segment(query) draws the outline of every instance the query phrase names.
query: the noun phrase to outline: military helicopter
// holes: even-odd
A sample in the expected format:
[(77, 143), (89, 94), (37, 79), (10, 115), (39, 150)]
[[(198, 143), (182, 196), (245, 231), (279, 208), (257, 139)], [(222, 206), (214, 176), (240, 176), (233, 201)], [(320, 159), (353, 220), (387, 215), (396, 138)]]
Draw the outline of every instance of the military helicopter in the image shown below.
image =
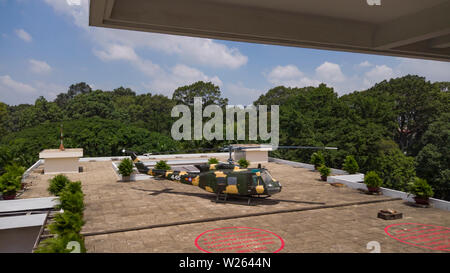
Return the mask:
[[(140, 160), (135, 152), (131, 151), (123, 150), (124, 153), (130, 155), (134, 164), (140, 173), (163, 178), (190, 185), (197, 186), (208, 192), (216, 194), (216, 202), (222, 201), (227, 202), (228, 195), (235, 197), (242, 197), (247, 198), (249, 206), (252, 198), (267, 198), (280, 192), (282, 188), (281, 183), (274, 178), (267, 169), (258, 164), (258, 168), (242, 168), (233, 161), (232, 156), (232, 152), (237, 150), (261, 148), (260, 147), (250, 146), (240, 146), (236, 147), (231, 145), (220, 150), (229, 152), (229, 158), (227, 163), (209, 164), (204, 164), (194, 165), (200, 172), (193, 172), (153, 169), (148, 167)], [(291, 149), (338, 149), (333, 147), (288, 146), (278, 146), (278, 148)], [(223, 196), (223, 200), (219, 199)]]

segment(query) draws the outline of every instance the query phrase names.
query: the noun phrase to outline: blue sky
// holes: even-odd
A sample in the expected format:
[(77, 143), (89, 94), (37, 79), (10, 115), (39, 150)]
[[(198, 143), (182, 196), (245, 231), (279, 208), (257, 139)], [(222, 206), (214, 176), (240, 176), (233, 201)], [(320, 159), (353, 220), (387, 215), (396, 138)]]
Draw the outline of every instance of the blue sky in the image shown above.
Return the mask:
[(198, 80), (211, 81), (220, 86), (223, 96), (230, 98), (230, 104), (249, 104), (272, 87), (279, 85), (303, 87), (323, 83), (332, 86), (339, 95), (365, 89), (382, 80), (412, 74), (423, 76), (432, 81), (450, 81), (450, 63), (372, 55), (235, 42), (89, 27), (88, 22), (88, 0), (0, 0), (0, 101), (10, 104), (32, 103), (41, 95), (52, 101), (58, 93), (65, 92), (70, 84), (85, 81), (95, 89), (111, 90), (119, 86), (130, 87), (138, 93), (160, 93), (170, 97), (175, 88)]

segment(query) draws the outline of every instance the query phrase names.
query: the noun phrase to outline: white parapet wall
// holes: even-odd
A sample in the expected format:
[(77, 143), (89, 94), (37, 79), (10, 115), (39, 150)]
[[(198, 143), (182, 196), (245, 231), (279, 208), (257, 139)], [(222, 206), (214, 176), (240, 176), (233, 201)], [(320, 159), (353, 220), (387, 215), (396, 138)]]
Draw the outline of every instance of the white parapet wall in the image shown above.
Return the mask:
[[(332, 169), (332, 174), (336, 175), (327, 177), (327, 183), (340, 183), (345, 185), (349, 187), (349, 188), (367, 190), (367, 188), (364, 182), (364, 174), (359, 173), (350, 175), (346, 172), (342, 170), (336, 169)], [(382, 194), (386, 196), (393, 197), (401, 198), (406, 201), (411, 202), (415, 202), (412, 196), (408, 193), (391, 189), (381, 187)], [(307, 169), (314, 170), (314, 166), (310, 164), (303, 163), (286, 160), (275, 158), (269, 158), (269, 161), (278, 163), (285, 164), (295, 167), (305, 168)], [(430, 204), (435, 208), (450, 211), (450, 202), (448, 201), (432, 198), (430, 198)]]
[[(140, 174), (136, 167), (133, 168), (134, 172), (130, 175), (130, 181), (136, 181), (147, 180), (153, 177), (145, 174)], [(123, 177), (122, 176), (119, 172), (118, 165), (119, 164), (118, 162), (116, 166), (116, 163), (112, 161), (112, 166), (117, 176), (120, 181), (123, 181)]]
[[(340, 183), (344, 184), (349, 187), (354, 189), (358, 189), (367, 190), (367, 186), (363, 183), (364, 181), (364, 174), (356, 174), (352, 175), (348, 175), (332, 176), (327, 177), (327, 183)], [(400, 191), (381, 187), (380, 189), (383, 195), (396, 198), (401, 198), (408, 202), (415, 202), (412, 195), (405, 192)], [(450, 211), (450, 202), (443, 200), (432, 198), (430, 198), (430, 204), (435, 208)]]

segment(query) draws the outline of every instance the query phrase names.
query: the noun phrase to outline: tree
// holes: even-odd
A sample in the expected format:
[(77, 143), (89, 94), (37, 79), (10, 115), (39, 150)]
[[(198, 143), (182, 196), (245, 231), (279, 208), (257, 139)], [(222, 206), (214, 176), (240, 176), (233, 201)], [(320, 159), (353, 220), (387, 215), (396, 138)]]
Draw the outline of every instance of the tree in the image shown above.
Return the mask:
[(115, 111), (112, 97), (109, 92), (104, 92), (100, 90), (90, 92), (81, 94), (76, 96), (68, 102), (65, 113), (68, 118), (73, 119), (80, 119), (94, 117), (98, 117), (106, 119), (115, 119), (119, 117), (117, 112)]
[(214, 104), (224, 108), (228, 103), (228, 99), (221, 97), (221, 92), (219, 86), (214, 85), (212, 82), (208, 82), (198, 81), (198, 82), (185, 86), (177, 88), (174, 92), (172, 98), (177, 104), (184, 104), (189, 106), (193, 106), (194, 102), (194, 97), (202, 97), (203, 106)]
[(90, 86), (84, 82), (81, 82), (76, 84), (72, 84), (69, 88), (67, 93), (61, 93), (57, 95), (57, 97), (54, 102), (60, 107), (62, 107), (66, 106), (69, 101), (79, 94), (85, 94), (91, 92), (92, 90)]
[(416, 175), (415, 170), (414, 158), (404, 155), (402, 151), (399, 149), (397, 144), (391, 140), (382, 140), (377, 145), (378, 155), (374, 159), (374, 164), (371, 168), (379, 174), (383, 180), (383, 184), (392, 189), (404, 191), (407, 190), (409, 184)]
[(439, 110), (441, 107), (439, 99), (440, 95), (440, 90), (438, 86), (427, 81), (422, 77), (409, 75), (401, 78), (391, 79), (389, 82), (385, 81), (375, 86), (374, 89), (383, 91), (384, 95), (389, 95), (394, 99), (395, 105), (394, 110), (395, 110), (397, 126), (394, 137), (394, 140), (398, 143), (401, 150), (413, 156), (417, 155), (421, 147), (420, 140), (423, 134), (427, 129), (429, 125), (439, 114)]
[(262, 105), (282, 105), (287, 102), (290, 98), (296, 94), (303, 92), (307, 92), (314, 89), (315, 87), (296, 88), (292, 88), (283, 86), (278, 86), (271, 89), (266, 93), (261, 95), (254, 103), (255, 106)]
[(0, 103), (0, 134), (5, 136), (7, 127), (7, 122), (9, 118), (8, 107), (5, 103), (1, 102)]
[(137, 119), (136, 121), (140, 126), (145, 128), (153, 132), (158, 132), (164, 134), (169, 134), (171, 127), (173, 123), (173, 119), (171, 116), (171, 110), (176, 104), (174, 101), (163, 95), (158, 95), (146, 94), (144, 95), (140, 95), (137, 97), (138, 107), (142, 110), (135, 114)]
[(125, 88), (121, 86), (122, 87), (117, 88), (113, 90), (113, 95), (116, 96), (136, 96), (136, 94), (133, 90), (129, 88)]
[(435, 191), (435, 197), (450, 200), (450, 113), (445, 113), (437, 120), (431, 124), (423, 136), (421, 141), (423, 146), (422, 150), (418, 154), (416, 158), (416, 163), (417, 175), (422, 178), (426, 179)]

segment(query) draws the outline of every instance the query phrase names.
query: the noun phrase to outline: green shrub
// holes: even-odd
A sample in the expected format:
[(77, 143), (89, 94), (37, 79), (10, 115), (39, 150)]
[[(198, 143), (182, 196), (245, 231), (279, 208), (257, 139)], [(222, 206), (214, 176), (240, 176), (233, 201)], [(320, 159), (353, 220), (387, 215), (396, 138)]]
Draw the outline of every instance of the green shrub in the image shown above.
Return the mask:
[(415, 162), (413, 157), (406, 156), (397, 146), (397, 144), (391, 141), (383, 141), (375, 147), (379, 150), (377, 156), (373, 158), (374, 162), (373, 166), (369, 169), (377, 172), (383, 180), (383, 184), (388, 188), (401, 191), (408, 191), (408, 184), (413, 180), (416, 175), (415, 168)]
[(243, 168), (247, 168), (250, 164), (250, 162), (244, 158), (242, 158), (238, 160), (238, 165)]
[(15, 194), (21, 187), (21, 182), (22, 176), (25, 170), (24, 168), (18, 165), (14, 164), (5, 167), (5, 172), (4, 174), (0, 176), (0, 189), (2, 193), (6, 195)]
[(366, 187), (371, 187), (376, 188), (381, 187), (383, 183), (382, 180), (375, 171), (371, 171), (367, 172), (364, 178), (364, 183), (368, 186)]
[(352, 155), (348, 155), (345, 159), (344, 163), (343, 164), (343, 170), (344, 170), (350, 174), (354, 174), (359, 172), (359, 166), (357, 162), (353, 156)]
[(75, 233), (71, 233), (64, 236), (59, 236), (52, 238), (47, 239), (40, 242), (39, 247), (33, 252), (38, 253), (69, 253), (74, 250), (68, 249), (69, 242), (74, 241), (80, 243), (80, 252), (85, 253), (86, 251), (84, 242), (84, 238), (80, 235)]
[(434, 194), (432, 187), (428, 184), (426, 180), (421, 178), (415, 177), (413, 182), (409, 184), (408, 191), (409, 193), (414, 195), (415, 197), (426, 198), (432, 197)]
[(155, 169), (160, 170), (169, 170), (172, 168), (166, 163), (168, 162), (164, 160), (160, 160), (155, 166)]
[(74, 233), (79, 234), (84, 223), (83, 219), (81, 214), (68, 211), (64, 211), (63, 213), (59, 213), (53, 218), (54, 222), (49, 225), (50, 232), (57, 235), (62, 236), (68, 235)]
[(84, 223), (83, 219), (84, 201), (84, 195), (82, 191), (81, 183), (80, 181), (74, 182), (69, 181), (65, 186), (63, 190), (60, 191), (60, 203), (57, 208), (65, 210), (61, 213), (58, 213), (54, 218), (52, 223), (49, 226), (50, 233), (54, 234), (56, 237), (42, 241), (39, 246), (35, 251), (37, 253), (68, 253), (77, 250), (75, 249), (68, 249), (69, 245), (68, 244), (73, 241), (78, 242), (80, 247), (79, 251), (83, 253), (86, 252), (84, 243), (84, 239), (80, 232)]
[(320, 166), (322, 167), (318, 167), (320, 168), (318, 169), (321, 175), (321, 176), (328, 177), (330, 175), (331, 171), (332, 170), (324, 165)]
[(65, 175), (60, 174), (49, 180), (50, 183), (48, 188), (48, 192), (56, 196), (59, 196), (60, 193), (64, 188), (67, 184), (71, 182)]
[(121, 162), (118, 167), (119, 171), (119, 172), (122, 176), (126, 176), (127, 177), (131, 175), (133, 171), (133, 162), (128, 158), (124, 158)]
[(323, 155), (322, 152), (318, 151), (320, 152), (314, 152), (311, 156), (310, 163), (314, 165), (317, 168), (323, 165), (325, 165), (325, 160)]
[(209, 158), (208, 163), (209, 164), (218, 164), (219, 163), (218, 159), (213, 157), (214, 158)]
[(60, 203), (57, 207), (58, 209), (62, 209), (65, 211), (69, 211), (73, 213), (83, 214), (84, 206), (84, 195), (81, 189), (81, 181), (75, 182), (69, 182), (65, 187), (60, 193)]

